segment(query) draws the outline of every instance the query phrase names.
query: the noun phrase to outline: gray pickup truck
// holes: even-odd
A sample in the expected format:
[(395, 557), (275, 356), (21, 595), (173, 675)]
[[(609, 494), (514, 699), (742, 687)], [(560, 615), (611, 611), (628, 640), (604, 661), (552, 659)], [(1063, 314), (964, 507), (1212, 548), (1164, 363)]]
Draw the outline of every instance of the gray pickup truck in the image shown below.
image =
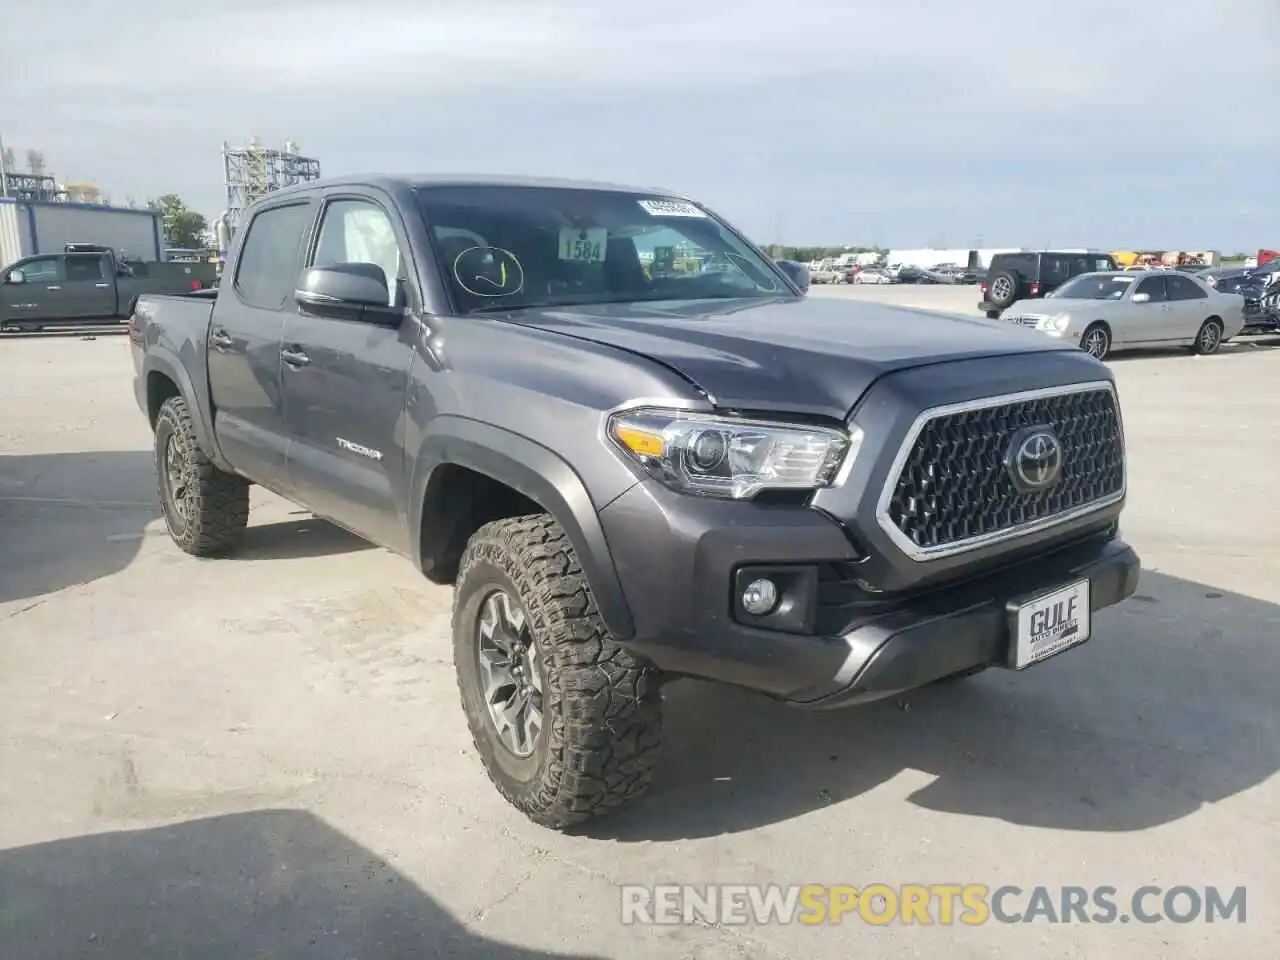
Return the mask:
[(61, 326), (72, 326), (126, 321), (138, 296), (144, 293), (177, 293), (211, 287), (216, 267), (211, 264), (150, 263), (118, 260), (110, 250), (38, 255), (22, 259), (0, 269), (0, 330), (29, 331)]
[(215, 298), (141, 296), (131, 321), (137, 400), (152, 426), (163, 514), (174, 542), (193, 555), (232, 551), (248, 522), (250, 484), (256, 483), (412, 561), (431, 582), (455, 585), (451, 639), (462, 705), (482, 762), (501, 795), (536, 822), (560, 829), (638, 796), (650, 781), (661, 732), (661, 683), (686, 676), (727, 682), (809, 709), (860, 703), (995, 666), (1020, 671), (1092, 638), (1094, 613), (1135, 591), (1140, 559), (1117, 535), (1127, 484), (1120, 402), (1109, 369), (1076, 348), (992, 321), (805, 295), (803, 266), (773, 261), (707, 207), (669, 192), (561, 181), (388, 177), (320, 181), (276, 192), (247, 211)]

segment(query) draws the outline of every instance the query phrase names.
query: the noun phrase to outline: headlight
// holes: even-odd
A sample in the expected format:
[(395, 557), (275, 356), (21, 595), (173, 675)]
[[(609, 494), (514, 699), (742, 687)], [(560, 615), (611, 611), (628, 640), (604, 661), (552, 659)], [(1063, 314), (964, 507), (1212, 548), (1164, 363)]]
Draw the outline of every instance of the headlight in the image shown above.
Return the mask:
[(864, 435), (858, 427), (849, 432), (834, 429), (726, 418), (674, 410), (648, 408), (616, 413), (608, 422), (608, 435), (623, 453), (668, 487), (683, 493), (745, 501), (765, 489), (811, 490), (830, 485), (844, 462), (856, 456)]
[(1066, 314), (1059, 314), (1053, 316), (1042, 318), (1037, 322), (1037, 329), (1042, 331), (1059, 332), (1065, 330), (1070, 321), (1070, 316)]

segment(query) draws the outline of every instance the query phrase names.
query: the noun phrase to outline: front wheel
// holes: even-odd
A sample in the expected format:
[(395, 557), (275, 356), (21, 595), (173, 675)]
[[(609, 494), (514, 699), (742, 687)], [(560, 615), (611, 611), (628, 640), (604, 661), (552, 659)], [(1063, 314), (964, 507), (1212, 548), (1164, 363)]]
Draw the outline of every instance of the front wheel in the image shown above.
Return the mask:
[(547, 514), (497, 520), (477, 530), (463, 553), (455, 590), (453, 620), (454, 661), (461, 700), (475, 747), (488, 775), (502, 797), (535, 822), (554, 829), (569, 827), (638, 797), (650, 784), (661, 736), (661, 695), (656, 672), (613, 640), (600, 617), (573, 548), (561, 526)]
[(1222, 323), (1215, 318), (1210, 318), (1202, 324), (1192, 348), (1192, 352), (1197, 355), (1209, 355), (1217, 352), (1222, 342), (1223, 330)]
[(171, 397), (161, 407), (155, 424), (154, 443), (160, 501), (167, 529), (173, 542), (186, 553), (198, 556), (209, 556), (230, 551), (240, 542), (247, 524), (249, 509), (249, 484), (243, 478), (223, 471), (213, 464), (198, 445), (190, 412), (183, 398)]
[(1091, 356), (1098, 360), (1103, 360), (1109, 355), (1111, 348), (1111, 335), (1105, 325), (1099, 323), (1091, 326), (1082, 335), (1080, 343), (1082, 349)]

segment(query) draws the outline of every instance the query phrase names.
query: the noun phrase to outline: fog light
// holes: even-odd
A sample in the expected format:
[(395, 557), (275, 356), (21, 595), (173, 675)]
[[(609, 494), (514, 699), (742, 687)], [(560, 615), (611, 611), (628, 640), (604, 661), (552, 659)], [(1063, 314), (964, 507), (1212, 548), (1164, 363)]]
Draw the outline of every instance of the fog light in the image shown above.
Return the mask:
[(778, 601), (778, 589), (773, 581), (764, 578), (755, 580), (748, 584), (742, 595), (742, 604), (745, 611), (753, 616), (765, 616), (774, 610)]

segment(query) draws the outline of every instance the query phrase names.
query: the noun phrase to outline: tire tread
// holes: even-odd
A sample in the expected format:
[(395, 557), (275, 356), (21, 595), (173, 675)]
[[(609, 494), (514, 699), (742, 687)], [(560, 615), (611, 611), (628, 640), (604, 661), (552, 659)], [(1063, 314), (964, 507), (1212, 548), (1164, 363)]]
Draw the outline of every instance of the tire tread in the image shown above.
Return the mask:
[[(461, 560), (454, 600), (455, 631), (459, 607), (476, 564), (486, 563), (502, 571), (514, 583), (546, 660), (548, 703), (544, 709), (550, 733), (546, 762), (539, 777), (525, 790), (514, 792), (495, 774), (494, 761), (472, 727), (472, 740), (491, 780), (506, 800), (538, 824), (561, 830), (619, 806), (641, 795), (651, 783), (661, 739), (661, 688), (653, 669), (609, 637), (574, 550), (563, 528), (551, 515), (539, 514), (497, 520), (480, 528), (470, 540)], [(460, 694), (464, 676), (458, 671)]]

